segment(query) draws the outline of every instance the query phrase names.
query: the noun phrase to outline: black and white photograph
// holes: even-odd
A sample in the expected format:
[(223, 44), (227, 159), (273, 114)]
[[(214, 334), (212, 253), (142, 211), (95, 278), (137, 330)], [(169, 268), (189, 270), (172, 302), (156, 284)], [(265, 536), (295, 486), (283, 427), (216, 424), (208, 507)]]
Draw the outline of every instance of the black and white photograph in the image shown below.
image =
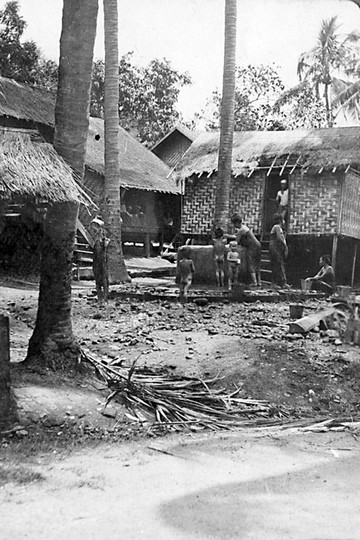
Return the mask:
[(360, 0), (0, 0), (0, 540), (360, 540)]

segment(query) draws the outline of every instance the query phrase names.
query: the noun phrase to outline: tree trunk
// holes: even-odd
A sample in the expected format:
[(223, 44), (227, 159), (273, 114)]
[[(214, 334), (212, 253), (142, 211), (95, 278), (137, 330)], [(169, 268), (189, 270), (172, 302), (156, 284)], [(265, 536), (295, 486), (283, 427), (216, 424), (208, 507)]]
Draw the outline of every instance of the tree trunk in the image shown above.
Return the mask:
[[(27, 361), (33, 362), (39, 359), (43, 363), (50, 363), (54, 367), (68, 359), (73, 363), (77, 350), (76, 342), (73, 336), (71, 318), (71, 296), (72, 260), (78, 211), (78, 205), (71, 203), (57, 203), (49, 206), (45, 226), (45, 237), (42, 249), (42, 255), (38, 309), (34, 332), (29, 343)], [(98, 6), (98, 0), (64, 0), (63, 9), (62, 31), (60, 41), (59, 82), (55, 114), (55, 123), (54, 146), (57, 151), (71, 166), (77, 179), (83, 180), (86, 144), (88, 133), (91, 75)]]
[(234, 128), (235, 86), (236, 58), (236, 21), (237, 17), (236, 0), (226, 0), (225, 11), (225, 38), (224, 57), (223, 84), (221, 108), (220, 135), (218, 162), (218, 169), (216, 185), (215, 213), (214, 226), (220, 226), (224, 231), (228, 231), (229, 217), (229, 204), (231, 177), (233, 136)]
[(324, 94), (326, 110), (327, 123), (327, 127), (331, 128), (332, 126), (333, 128), (333, 117), (330, 100), (329, 93), (329, 86), (331, 86), (327, 83), (325, 83), (324, 88)]
[(122, 252), (120, 205), (120, 186), (119, 141), (119, 62), (118, 45), (118, 15), (117, 0), (104, 0), (105, 66), (104, 107), (105, 133), (105, 221), (110, 240), (108, 248), (109, 283), (116, 283), (129, 280)]

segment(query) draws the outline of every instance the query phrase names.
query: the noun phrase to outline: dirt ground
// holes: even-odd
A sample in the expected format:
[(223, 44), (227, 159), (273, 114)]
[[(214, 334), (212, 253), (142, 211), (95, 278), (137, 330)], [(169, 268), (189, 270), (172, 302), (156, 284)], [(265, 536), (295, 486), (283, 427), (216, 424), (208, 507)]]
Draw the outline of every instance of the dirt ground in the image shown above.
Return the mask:
[[(286, 413), (273, 429), (243, 430), (232, 434), (184, 433), (155, 438), (148, 428), (133, 421), (120, 401), (113, 401), (104, 409), (109, 390), (105, 383), (90, 373), (66, 373), (23, 369), (20, 364), (24, 358), (36, 315), (37, 286), (6, 282), (0, 286), (1, 312), (10, 315), (12, 379), (20, 414), (18, 429), (0, 438), (0, 505), (8, 518), (7, 538), (79, 538), (85, 534), (90, 538), (235, 538), (358, 539), (358, 497), (352, 497), (358, 488), (359, 433), (352, 429), (317, 433), (281, 426), (281, 422), (306, 423), (330, 418), (359, 420), (360, 396), (359, 347), (343, 344), (337, 331), (317, 329), (305, 336), (288, 334), (289, 308), (287, 303), (217, 304), (180, 306), (177, 302), (112, 299), (106, 307), (98, 308), (91, 282), (73, 285), (73, 320), (74, 332), (82, 346), (98, 356), (120, 360), (129, 367), (136, 358), (140, 366), (161, 367), (169, 372), (206, 378), (221, 376), (219, 384), (230, 391), (240, 386), (242, 397), (266, 400)], [(306, 302), (305, 314), (326, 306), (326, 300)], [(149, 287), (149, 280), (133, 280), (132, 288)]]

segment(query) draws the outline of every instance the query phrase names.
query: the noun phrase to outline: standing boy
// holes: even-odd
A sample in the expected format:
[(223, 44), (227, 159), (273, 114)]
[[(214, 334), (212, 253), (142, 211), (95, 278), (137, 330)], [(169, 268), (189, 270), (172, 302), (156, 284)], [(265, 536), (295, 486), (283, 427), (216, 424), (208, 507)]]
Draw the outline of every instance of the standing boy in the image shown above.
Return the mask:
[(226, 248), (225, 244), (226, 240), (225, 239), (223, 230), (218, 226), (214, 231), (214, 236), (212, 241), (213, 245), (213, 255), (215, 268), (216, 282), (219, 287), (224, 286), (224, 272), (225, 252)]
[(237, 250), (238, 249), (238, 245), (236, 241), (231, 241), (229, 244), (230, 250), (227, 255), (227, 259), (229, 275), (228, 282), (228, 290), (231, 291), (232, 284), (237, 282), (238, 275), (240, 262), (241, 262), (239, 254)]
[(188, 292), (192, 283), (193, 275), (195, 272), (194, 262), (190, 258), (190, 250), (186, 245), (179, 250), (180, 259), (178, 265), (180, 276), (180, 286), (179, 301), (182, 303), (186, 303), (188, 299)]

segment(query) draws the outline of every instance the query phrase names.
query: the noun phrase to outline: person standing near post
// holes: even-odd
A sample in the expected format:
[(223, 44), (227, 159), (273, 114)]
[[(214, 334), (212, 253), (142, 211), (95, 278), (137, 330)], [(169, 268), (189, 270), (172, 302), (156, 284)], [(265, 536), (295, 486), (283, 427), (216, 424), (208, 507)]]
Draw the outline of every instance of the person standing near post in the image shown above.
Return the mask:
[(289, 199), (289, 190), (287, 186), (287, 180), (283, 179), (282, 181), (281, 179), (281, 188), (278, 192), (276, 197), (276, 201), (277, 201), (279, 206), (278, 207), (277, 214), (281, 216), (284, 223), (285, 224), (287, 224), (288, 211)]
[(97, 294), (98, 302), (101, 306), (102, 302), (108, 303), (109, 283), (107, 250), (110, 240), (105, 236), (104, 223), (100, 218), (95, 218), (91, 223), (91, 227), (94, 235), (93, 254), (93, 271)]
[(261, 245), (251, 230), (247, 226), (242, 223), (242, 218), (238, 213), (234, 213), (231, 219), (233, 225), (236, 230), (236, 240), (239, 246), (245, 247), (246, 251), (246, 261), (248, 270), (254, 287), (261, 286), (260, 265), (261, 267), (261, 256), (262, 250)]
[(288, 249), (284, 233), (282, 228), (283, 222), (281, 215), (275, 214), (274, 219), (274, 224), (270, 233), (269, 253), (272, 275), (272, 280), (274, 284), (282, 287), (286, 287), (285, 260), (288, 254)]

